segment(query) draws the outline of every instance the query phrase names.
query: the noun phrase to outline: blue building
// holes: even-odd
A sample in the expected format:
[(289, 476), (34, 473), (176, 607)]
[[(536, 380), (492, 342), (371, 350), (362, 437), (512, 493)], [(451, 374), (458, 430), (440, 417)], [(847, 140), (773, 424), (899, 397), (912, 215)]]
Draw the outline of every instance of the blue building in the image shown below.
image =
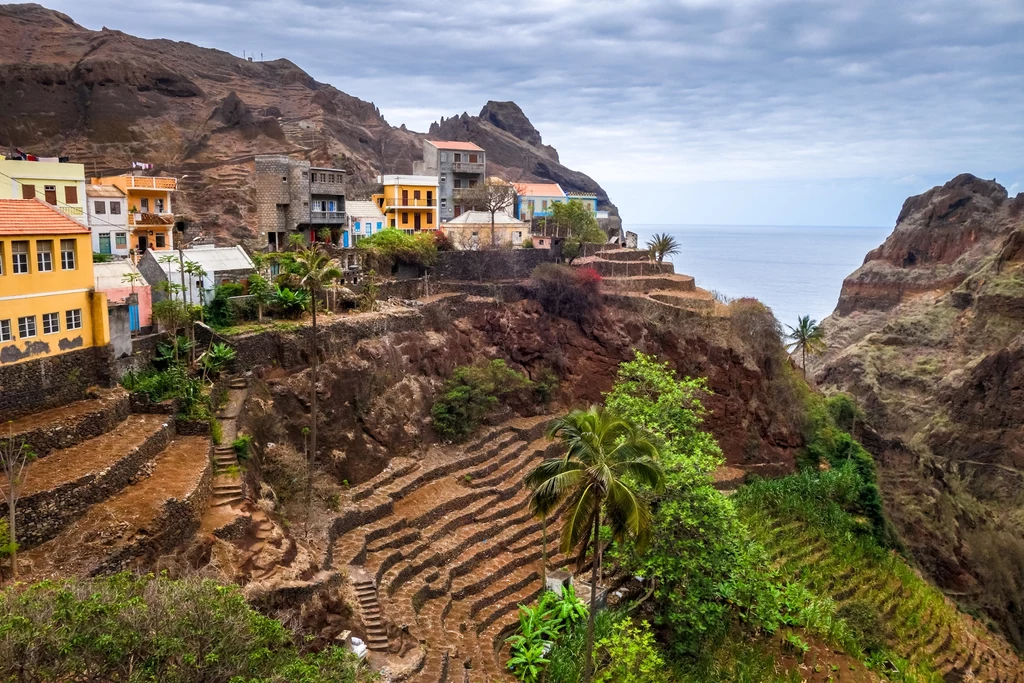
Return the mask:
[(355, 246), (361, 238), (375, 234), (385, 228), (385, 217), (376, 204), (371, 201), (352, 200), (346, 203), (348, 221), (347, 227), (342, 236), (342, 246), (347, 248)]
[(554, 204), (567, 201), (566, 194), (557, 183), (517, 183), (515, 186), (517, 194), (516, 209), (516, 217), (521, 220), (528, 221), (535, 217), (545, 217), (551, 215), (551, 209)]

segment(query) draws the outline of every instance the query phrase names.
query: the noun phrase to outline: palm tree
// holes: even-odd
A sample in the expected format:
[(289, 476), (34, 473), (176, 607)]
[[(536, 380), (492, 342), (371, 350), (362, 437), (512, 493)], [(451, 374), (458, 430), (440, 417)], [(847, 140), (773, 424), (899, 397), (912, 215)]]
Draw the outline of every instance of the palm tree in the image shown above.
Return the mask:
[(808, 316), (800, 316), (796, 327), (787, 325), (789, 332), (786, 336), (791, 342), (786, 345), (787, 351), (800, 350), (802, 355), (802, 366), (804, 378), (806, 379), (806, 358), (808, 353), (816, 354), (823, 352), (826, 348), (824, 337), (824, 331), (817, 321), (813, 320)]
[(660, 265), (666, 256), (670, 256), (680, 253), (680, 246), (676, 238), (666, 233), (656, 233), (647, 243), (648, 250)]
[(555, 421), (548, 433), (549, 438), (559, 438), (566, 449), (564, 457), (544, 460), (526, 479), (533, 491), (530, 499), (531, 511), (544, 519), (567, 500), (567, 518), (562, 530), (560, 548), (564, 554), (581, 545), (581, 556), (585, 557), (587, 544), (591, 544), (592, 561), (590, 610), (587, 635), (584, 680), (590, 681), (593, 671), (593, 647), (597, 592), (600, 581), (602, 551), (599, 536), (602, 523), (609, 523), (616, 541), (631, 537), (639, 550), (647, 545), (652, 525), (650, 509), (635, 487), (637, 483), (659, 491), (663, 488), (664, 474), (658, 462), (659, 451), (636, 426), (609, 410), (594, 405), (588, 411), (576, 410)]
[(307, 513), (311, 501), (312, 471), (310, 464), (316, 456), (317, 448), (317, 427), (318, 417), (317, 396), (318, 374), (319, 369), (317, 339), (317, 295), (327, 285), (334, 280), (339, 279), (343, 274), (336, 261), (329, 256), (320, 246), (315, 244), (308, 249), (300, 252), (295, 256), (296, 273), (300, 279), (300, 285), (310, 292), (312, 316), (311, 388), (311, 444), (307, 464)]

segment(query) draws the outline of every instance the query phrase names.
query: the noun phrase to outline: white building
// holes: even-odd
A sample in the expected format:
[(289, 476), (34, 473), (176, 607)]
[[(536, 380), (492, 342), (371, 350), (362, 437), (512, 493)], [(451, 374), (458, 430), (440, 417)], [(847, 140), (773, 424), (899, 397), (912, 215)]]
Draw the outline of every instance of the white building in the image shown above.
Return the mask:
[(125, 193), (114, 185), (85, 185), (87, 221), (92, 234), (92, 247), (94, 253), (111, 254), (127, 257), (130, 249), (127, 204)]
[(343, 237), (343, 247), (354, 247), (361, 238), (369, 236), (383, 230), (385, 225), (385, 216), (373, 201), (365, 200), (349, 200), (347, 204), (347, 230)]
[[(212, 245), (198, 245), (180, 252), (176, 251), (155, 252), (149, 249), (139, 262), (139, 269), (148, 281), (155, 287), (161, 282), (169, 282), (180, 285), (182, 278), (179, 265), (182, 258), (186, 267), (184, 278), (186, 290), (184, 299), (188, 301), (190, 296), (193, 304), (207, 303), (214, 298), (216, 286), (228, 283), (240, 283), (256, 271), (254, 263), (242, 247), (237, 245), (232, 247), (216, 247)], [(200, 276), (190, 275), (187, 271), (187, 267), (190, 262), (199, 266), (205, 274)]]

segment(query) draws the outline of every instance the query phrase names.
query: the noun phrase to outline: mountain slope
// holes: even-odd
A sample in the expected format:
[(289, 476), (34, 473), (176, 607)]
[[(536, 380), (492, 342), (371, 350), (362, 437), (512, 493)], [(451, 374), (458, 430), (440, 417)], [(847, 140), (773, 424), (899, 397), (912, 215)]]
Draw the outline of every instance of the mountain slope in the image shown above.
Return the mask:
[(887, 512), (919, 565), (952, 597), (996, 621), (1019, 649), (1024, 645), (1024, 622), (1020, 615), (1024, 590), (1024, 435), (1024, 193), (1011, 200), (1000, 184), (964, 174), (905, 203), (892, 236), (868, 255), (863, 266), (845, 280), (836, 312), (824, 321), (830, 350), (810, 366), (825, 391), (843, 390), (857, 396), (871, 428), (858, 435), (877, 458)]
[[(378, 172), (410, 172), (426, 135), (389, 125), (375, 106), (315, 80), (288, 60), (250, 62), (221, 51), (168, 40), (145, 40), (106, 28), (92, 32), (65, 15), (34, 4), (0, 5), (0, 146), (18, 146), (42, 155), (63, 154), (85, 164), (89, 175), (127, 171), (133, 159), (154, 163), (157, 171), (183, 177), (183, 202), (177, 206), (197, 220), (203, 231), (225, 242), (253, 237), (255, 195), (251, 183), (254, 154), (289, 153), (349, 170), (356, 184), (368, 181)], [(484, 145), (495, 168), (517, 178), (558, 181), (568, 190), (597, 191), (604, 200), (608, 195), (590, 178), (559, 165), (555, 150), (541, 144), (539, 135), (514, 103), (487, 103), (479, 117), (462, 117), (468, 124), (457, 137)]]

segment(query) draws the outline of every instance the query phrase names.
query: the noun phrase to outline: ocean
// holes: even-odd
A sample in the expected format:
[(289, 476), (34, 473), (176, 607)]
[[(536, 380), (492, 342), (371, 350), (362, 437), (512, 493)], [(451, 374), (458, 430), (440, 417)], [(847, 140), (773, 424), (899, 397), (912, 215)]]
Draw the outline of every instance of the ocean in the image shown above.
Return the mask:
[(693, 225), (626, 225), (624, 229), (638, 233), (641, 249), (654, 233), (668, 232), (680, 242), (681, 253), (672, 257), (676, 272), (694, 276), (698, 287), (734, 298), (749, 296), (758, 299), (770, 307), (781, 322), (793, 326), (800, 315), (809, 315), (819, 322), (835, 309), (844, 278), (859, 267), (868, 251), (880, 245), (891, 232), (891, 227), (737, 226)]

